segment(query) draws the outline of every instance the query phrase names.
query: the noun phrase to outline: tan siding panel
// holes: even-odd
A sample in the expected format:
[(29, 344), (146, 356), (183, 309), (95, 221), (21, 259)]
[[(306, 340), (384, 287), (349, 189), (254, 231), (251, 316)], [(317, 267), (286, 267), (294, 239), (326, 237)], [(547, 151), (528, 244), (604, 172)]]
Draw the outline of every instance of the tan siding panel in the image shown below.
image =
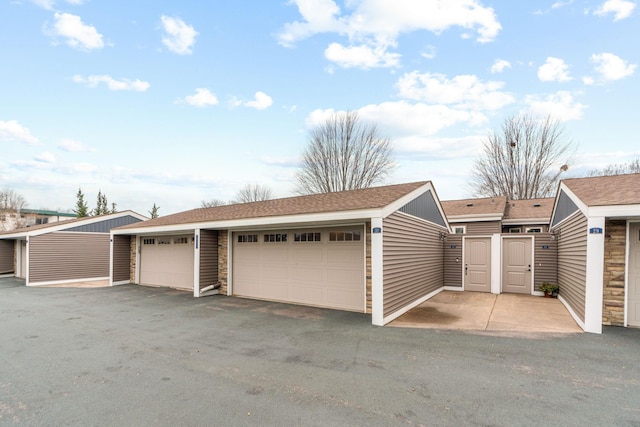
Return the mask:
[(544, 282), (557, 283), (558, 279), (557, 274), (557, 242), (550, 233), (536, 233), (534, 236), (535, 241), (534, 246), (534, 281), (535, 291), (539, 290), (539, 285)]
[(0, 274), (10, 273), (14, 272), (14, 240), (0, 240)]
[(587, 242), (587, 219), (580, 211), (558, 227), (560, 234), (558, 241), (558, 283), (560, 287), (560, 294), (567, 302), (582, 321), (584, 320), (586, 276)]
[(122, 235), (113, 235), (113, 262), (112, 281), (117, 282), (128, 281), (130, 277), (130, 262), (131, 240), (130, 236)]
[(383, 220), (383, 275), (384, 285), (383, 296), (384, 306), (383, 310), (384, 316), (389, 315), (435, 290), (443, 286), (444, 277), (443, 254), (443, 246), (439, 236), (441, 228), (404, 214), (396, 212)]
[(109, 235), (102, 233), (98, 234), (70, 232), (60, 232), (31, 237), (29, 241), (29, 279), (31, 283), (92, 278), (109, 277)]
[(218, 232), (210, 230), (201, 230), (200, 235), (200, 288), (201, 288), (211, 285), (217, 284), (218, 280)]
[(480, 222), (458, 223), (452, 223), (451, 227), (462, 226), (466, 227), (465, 235), (489, 235), (497, 233), (501, 233), (501, 225), (500, 221), (482, 221)]
[(462, 235), (449, 235), (444, 242), (444, 282), (445, 286), (451, 286), (462, 287), (462, 259), (463, 257), (462, 252), (463, 248), (462, 239)]

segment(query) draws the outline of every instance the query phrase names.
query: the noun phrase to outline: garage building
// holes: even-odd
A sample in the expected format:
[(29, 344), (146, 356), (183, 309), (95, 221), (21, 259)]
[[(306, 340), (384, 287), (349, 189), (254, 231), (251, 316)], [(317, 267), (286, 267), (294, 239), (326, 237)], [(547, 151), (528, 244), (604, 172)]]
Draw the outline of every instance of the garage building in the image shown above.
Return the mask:
[(381, 325), (387, 323), (441, 290), (443, 285), (443, 238), (449, 231), (443, 210), (431, 182), (426, 181), (357, 190), (304, 196), (191, 210), (113, 229), (113, 260), (111, 275), (114, 284), (133, 283), (189, 290), (197, 297), (213, 293), (369, 313), (374, 324)]
[(113, 214), (81, 218), (27, 227), (0, 234), (0, 274), (8, 274), (25, 279), (27, 286), (57, 284), (84, 281), (106, 280), (110, 278), (111, 251), (110, 230), (115, 227), (141, 222), (148, 218), (131, 211), (126, 211)]

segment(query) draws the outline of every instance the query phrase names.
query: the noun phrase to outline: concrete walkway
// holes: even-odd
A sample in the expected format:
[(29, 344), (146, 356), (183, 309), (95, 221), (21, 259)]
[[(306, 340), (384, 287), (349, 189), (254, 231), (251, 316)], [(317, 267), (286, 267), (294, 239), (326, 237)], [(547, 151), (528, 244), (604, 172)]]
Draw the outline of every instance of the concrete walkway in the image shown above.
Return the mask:
[(565, 307), (558, 299), (516, 294), (493, 294), (487, 293), (444, 291), (390, 323), (388, 326), (419, 328), (469, 330), (518, 333), (579, 333), (583, 330), (577, 325)]

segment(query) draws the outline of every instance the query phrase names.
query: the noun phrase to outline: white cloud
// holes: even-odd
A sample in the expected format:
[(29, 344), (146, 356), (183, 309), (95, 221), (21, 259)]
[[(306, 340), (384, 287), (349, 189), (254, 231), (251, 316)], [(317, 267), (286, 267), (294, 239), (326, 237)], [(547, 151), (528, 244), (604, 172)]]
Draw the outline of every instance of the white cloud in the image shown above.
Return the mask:
[(427, 59), (432, 59), (436, 58), (436, 56), (437, 50), (435, 46), (430, 45), (425, 47), (425, 49), (421, 52), (421, 56)]
[(57, 37), (57, 36), (66, 38), (66, 43), (71, 47), (87, 51), (94, 49), (100, 49), (104, 47), (103, 36), (92, 26), (84, 24), (79, 16), (66, 13), (55, 13), (54, 16), (55, 23), (53, 28), (46, 30), (51, 36)]
[[(462, 37), (469, 38), (469, 31), (476, 32), (476, 40), (482, 43), (493, 41), (502, 28), (492, 8), (483, 6), (476, 0), (450, 0), (446, 2), (422, 2), (418, 8), (414, 0), (397, 0), (393, 2), (376, 0), (347, 1), (346, 6), (352, 9), (349, 13), (343, 13), (333, 0), (291, 0), (296, 5), (303, 20), (285, 24), (278, 38), (281, 45), (291, 46), (300, 40), (322, 33), (334, 33), (348, 38), (348, 49), (342, 44), (334, 43), (324, 52), (328, 59), (337, 61), (341, 64), (349, 63), (353, 67), (362, 62), (369, 67), (375, 66), (388, 67), (399, 59), (399, 54), (386, 52), (391, 47), (395, 47), (400, 34), (424, 30), (439, 34), (452, 27), (461, 27), (465, 32)], [(365, 61), (345, 61), (346, 53), (352, 53), (369, 58)]]
[(35, 4), (40, 7), (47, 10), (53, 10), (54, 4), (55, 4), (55, 0), (32, 0), (34, 4)]
[(530, 112), (536, 115), (543, 116), (549, 115), (556, 119), (563, 121), (582, 119), (584, 109), (588, 107), (574, 100), (573, 96), (570, 92), (564, 91), (559, 91), (554, 94), (543, 97), (539, 95), (529, 95), (525, 97), (525, 103), (529, 106)]
[(594, 11), (594, 15), (601, 16), (605, 16), (609, 14), (614, 14), (614, 21), (622, 20), (629, 17), (632, 13), (636, 5), (633, 1), (619, 0), (607, 0), (598, 8)]
[[(465, 124), (469, 126), (478, 126), (486, 123), (487, 119), (482, 113), (460, 110), (441, 105), (429, 105), (422, 103), (411, 104), (405, 101), (368, 105), (357, 110), (360, 120), (376, 124), (381, 134), (391, 138), (397, 151), (402, 155), (414, 155), (418, 158), (434, 158), (438, 159), (473, 156), (477, 151), (480, 138), (476, 136), (459, 138), (443, 138), (433, 136), (444, 129), (460, 124)], [(322, 110), (318, 109), (312, 112), (306, 119), (306, 125), (309, 129), (322, 124), (336, 111), (332, 109)]]
[(194, 27), (187, 24), (180, 18), (175, 18), (164, 16), (161, 16), (162, 26), (166, 34), (163, 36), (162, 41), (165, 46), (171, 51), (178, 54), (184, 55), (192, 53), (192, 47), (195, 42), (195, 38), (198, 34)]
[(399, 90), (399, 95), (404, 98), (436, 104), (450, 104), (460, 108), (479, 110), (496, 110), (515, 102), (514, 96), (500, 90), (505, 86), (503, 82), (494, 81), (482, 82), (476, 75), (460, 75), (449, 79), (444, 75), (436, 73), (421, 73), (414, 71), (402, 76), (398, 81), (397, 86)]
[(603, 79), (608, 81), (619, 80), (632, 75), (637, 67), (637, 64), (630, 64), (625, 60), (611, 53), (605, 53), (595, 54), (591, 55), (591, 62), (595, 64), (595, 71), (601, 75)]
[[(433, 135), (442, 130), (460, 123), (465, 123), (471, 126), (477, 126), (487, 121), (486, 117), (483, 113), (452, 108), (442, 105), (429, 105), (422, 103), (410, 103), (406, 101), (399, 101), (368, 105), (357, 110), (360, 119), (367, 122), (375, 123), (385, 132), (393, 138), (410, 135), (421, 136)], [(306, 120), (306, 126), (310, 128), (325, 122), (336, 111), (332, 109), (323, 110), (319, 109), (310, 113)]]
[(31, 134), (28, 128), (21, 125), (15, 120), (8, 121), (0, 121), (0, 141), (15, 141), (24, 142), (33, 145), (39, 143), (38, 139)]
[(42, 163), (52, 164), (56, 162), (56, 159), (54, 155), (50, 152), (44, 152), (34, 157), (35, 161)]
[(569, 74), (568, 69), (568, 65), (562, 59), (553, 57), (547, 57), (545, 64), (544, 64), (538, 68), (537, 77), (542, 81), (546, 81), (550, 82), (555, 81), (560, 82), (564, 82), (572, 80), (572, 78)]
[[(55, 0), (32, 0), (33, 3), (42, 8), (48, 10), (54, 10)], [(73, 5), (80, 5), (84, 3), (84, 0), (66, 0), (66, 3)]]
[(97, 87), (100, 83), (105, 83), (109, 90), (115, 91), (128, 90), (143, 92), (147, 90), (151, 85), (147, 82), (136, 79), (134, 80), (125, 79), (117, 80), (108, 75), (93, 75), (86, 77), (79, 75), (73, 76), (73, 81), (80, 84), (84, 84), (89, 87), (93, 88)]
[(189, 105), (202, 108), (203, 107), (217, 105), (219, 102), (216, 96), (212, 93), (206, 88), (197, 88), (194, 95), (185, 96), (184, 100), (178, 102), (183, 102)]
[(589, 86), (595, 84), (595, 79), (592, 77), (588, 76), (584, 76), (582, 79), (583, 83), (584, 84)]
[(386, 46), (372, 46), (362, 45), (345, 47), (338, 43), (331, 43), (325, 51), (325, 58), (332, 62), (336, 63), (344, 68), (361, 68), (365, 69), (381, 67), (398, 67), (401, 54), (387, 52)]
[(492, 66), (490, 70), (492, 74), (501, 73), (507, 68), (511, 68), (511, 64), (509, 61), (501, 59), (496, 59)]
[(254, 100), (243, 102), (239, 101), (235, 98), (235, 105), (242, 105), (246, 107), (253, 108), (259, 110), (263, 110), (269, 107), (273, 104), (272, 98), (263, 92), (259, 91), (255, 93)]
[(57, 146), (62, 150), (68, 152), (82, 152), (95, 151), (88, 148), (81, 142), (69, 138), (65, 138), (60, 140)]

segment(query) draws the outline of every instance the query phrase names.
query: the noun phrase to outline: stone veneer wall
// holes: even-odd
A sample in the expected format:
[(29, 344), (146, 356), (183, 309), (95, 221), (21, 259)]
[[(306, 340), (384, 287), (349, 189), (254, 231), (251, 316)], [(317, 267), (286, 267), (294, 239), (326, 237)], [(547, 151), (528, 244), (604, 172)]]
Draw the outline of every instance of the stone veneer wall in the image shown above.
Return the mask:
[(227, 295), (228, 287), (228, 264), (229, 242), (229, 234), (227, 230), (218, 230), (218, 280), (220, 284), (219, 293), (223, 295)]
[(137, 237), (134, 235), (130, 237), (130, 283), (136, 283), (135, 279), (136, 267), (136, 262), (137, 244), (136, 246), (137, 241)]
[(604, 262), (603, 289), (603, 312), (602, 325), (624, 326), (625, 273), (626, 251), (626, 221), (622, 220), (606, 220), (605, 225)]

